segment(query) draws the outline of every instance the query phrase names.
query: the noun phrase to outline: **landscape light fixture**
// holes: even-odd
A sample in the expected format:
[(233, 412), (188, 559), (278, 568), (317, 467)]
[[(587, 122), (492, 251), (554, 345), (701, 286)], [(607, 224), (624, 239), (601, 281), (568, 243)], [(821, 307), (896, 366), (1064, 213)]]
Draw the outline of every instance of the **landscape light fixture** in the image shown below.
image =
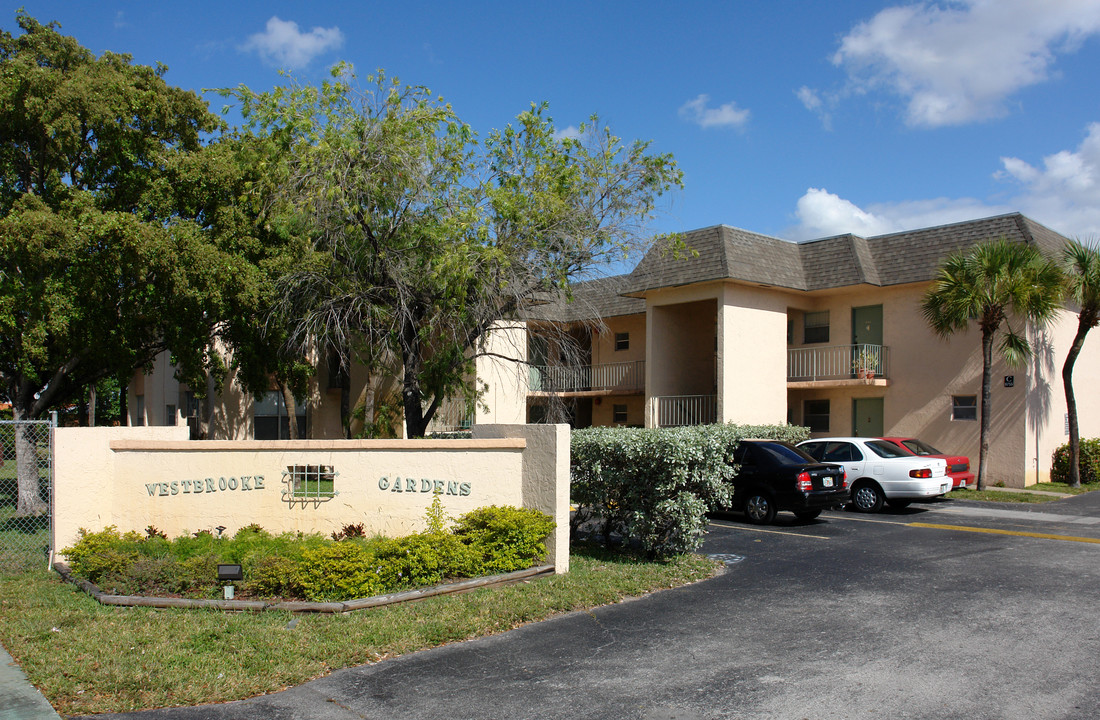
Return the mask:
[[(236, 581), (243, 580), (243, 570), (241, 564), (218, 564), (217, 569), (219, 582)], [(235, 589), (231, 583), (223, 587), (223, 595), (225, 600), (230, 600), (234, 599)]]

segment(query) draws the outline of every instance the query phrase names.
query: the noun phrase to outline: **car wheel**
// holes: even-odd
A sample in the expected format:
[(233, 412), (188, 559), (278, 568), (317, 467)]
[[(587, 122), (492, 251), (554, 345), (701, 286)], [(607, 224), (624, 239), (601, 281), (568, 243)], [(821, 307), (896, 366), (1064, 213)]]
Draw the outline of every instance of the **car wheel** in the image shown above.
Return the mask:
[(867, 482), (857, 484), (853, 489), (851, 497), (854, 508), (858, 511), (867, 513), (878, 512), (882, 509), (885, 499), (882, 491), (876, 484)]
[(909, 506), (912, 501), (907, 499), (888, 499), (886, 502), (891, 508), (896, 509), (903, 509)]
[(744, 504), (744, 511), (749, 521), (755, 524), (770, 524), (774, 519), (776, 512), (775, 506), (770, 497), (761, 493), (752, 493), (747, 498)]
[(820, 508), (815, 510), (796, 511), (794, 514), (800, 520), (805, 521), (809, 521), (818, 518), (822, 511)]

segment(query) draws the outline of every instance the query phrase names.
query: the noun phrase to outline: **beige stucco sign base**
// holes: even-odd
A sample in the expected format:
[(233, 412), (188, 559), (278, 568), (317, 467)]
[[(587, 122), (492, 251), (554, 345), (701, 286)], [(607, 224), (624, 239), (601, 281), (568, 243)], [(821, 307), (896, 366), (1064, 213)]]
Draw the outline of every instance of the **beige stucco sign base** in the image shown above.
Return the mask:
[[(55, 494), (54, 547), (58, 553), (75, 542), (82, 527), (94, 532), (112, 524), (122, 531), (144, 532), (151, 525), (173, 537), (203, 530), (232, 534), (253, 522), (271, 532), (331, 533), (349, 525), (362, 524), (366, 532), (398, 537), (425, 529), (425, 512), (438, 492), (447, 515), (454, 517), (487, 505), (509, 505), (535, 508), (553, 517), (557, 528), (548, 539), (548, 561), (558, 573), (568, 571), (569, 428), (565, 425), (475, 425), (473, 440), (189, 441), (187, 427), (58, 428), (55, 443)], [(302, 497), (291, 490), (291, 472), (300, 466), (328, 466), (334, 475), (332, 497)]]

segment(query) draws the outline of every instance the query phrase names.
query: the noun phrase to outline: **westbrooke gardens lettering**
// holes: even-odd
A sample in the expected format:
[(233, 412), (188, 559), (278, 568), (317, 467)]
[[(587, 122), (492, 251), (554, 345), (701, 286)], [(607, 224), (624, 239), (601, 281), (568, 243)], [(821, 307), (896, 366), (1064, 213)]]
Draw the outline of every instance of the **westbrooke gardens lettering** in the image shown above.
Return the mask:
[(427, 493), (466, 496), (471, 494), (471, 482), (465, 482), (407, 478), (396, 477), (392, 480), (388, 477), (381, 477), (378, 483), (379, 490), (392, 492)]
[(194, 494), (211, 493), (227, 491), (241, 491), (264, 490), (264, 476), (251, 476), (208, 478), (201, 480), (187, 480), (153, 483), (146, 483), (145, 486), (149, 496), (172, 496), (180, 494)]

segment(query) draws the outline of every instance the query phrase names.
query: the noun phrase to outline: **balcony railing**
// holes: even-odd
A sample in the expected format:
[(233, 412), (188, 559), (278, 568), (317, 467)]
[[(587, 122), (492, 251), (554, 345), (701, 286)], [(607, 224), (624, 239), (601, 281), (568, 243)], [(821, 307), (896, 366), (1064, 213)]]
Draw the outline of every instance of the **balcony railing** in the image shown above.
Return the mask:
[(675, 427), (716, 423), (717, 419), (717, 395), (687, 395), (685, 396), (658, 396), (651, 399), (653, 406), (655, 423), (657, 427)]
[(547, 392), (560, 393), (593, 391), (622, 392), (641, 391), (644, 387), (645, 361), (633, 361), (585, 366), (530, 366), (530, 391), (535, 392)]
[(862, 344), (822, 347), (807, 347), (788, 350), (787, 361), (787, 378), (789, 382), (831, 380), (868, 379), (888, 377), (888, 347), (879, 345)]

